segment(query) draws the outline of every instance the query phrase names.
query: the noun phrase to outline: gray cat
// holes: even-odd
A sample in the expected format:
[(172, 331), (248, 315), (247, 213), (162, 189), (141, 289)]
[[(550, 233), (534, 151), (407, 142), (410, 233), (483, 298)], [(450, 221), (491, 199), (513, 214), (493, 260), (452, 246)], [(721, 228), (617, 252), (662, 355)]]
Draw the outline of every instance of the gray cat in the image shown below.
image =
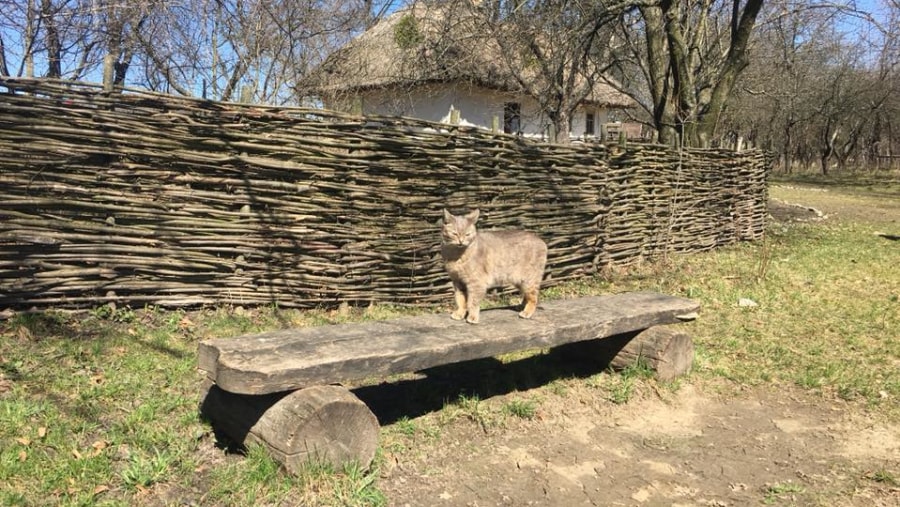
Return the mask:
[(518, 316), (526, 319), (531, 318), (537, 307), (539, 291), (547, 258), (547, 246), (538, 236), (530, 232), (516, 230), (478, 232), (475, 226), (480, 213), (477, 209), (464, 215), (454, 215), (445, 209), (442, 230), (442, 246), (441, 251), (445, 266), (453, 284), (456, 309), (451, 316), (455, 320), (466, 318), (467, 322), (475, 324), (479, 323), (480, 303), (489, 288), (513, 285), (518, 288), (523, 297), (523, 307)]

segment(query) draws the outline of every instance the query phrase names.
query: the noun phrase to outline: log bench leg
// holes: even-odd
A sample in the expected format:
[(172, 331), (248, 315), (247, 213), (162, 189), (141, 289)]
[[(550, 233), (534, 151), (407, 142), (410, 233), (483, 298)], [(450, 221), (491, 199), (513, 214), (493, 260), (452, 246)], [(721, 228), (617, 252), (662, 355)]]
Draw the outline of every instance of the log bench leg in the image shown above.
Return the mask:
[(615, 369), (624, 369), (642, 359), (655, 373), (658, 379), (668, 381), (689, 372), (692, 366), (694, 356), (693, 343), (689, 335), (683, 332), (668, 326), (655, 326), (634, 334), (621, 335), (596, 341), (602, 358), (609, 361), (609, 365)]
[(640, 360), (653, 370), (658, 379), (666, 381), (671, 380), (690, 371), (694, 358), (693, 344), (690, 336), (683, 332), (668, 326), (656, 326), (637, 332), (627, 333), (604, 338), (574, 343), (561, 347), (565, 357), (575, 361), (588, 362), (593, 365), (598, 360), (617, 370), (625, 369)]
[(285, 394), (265, 395), (242, 395), (227, 392), (210, 383), (201, 401), (201, 414), (211, 421), (214, 427), (240, 445), (258, 444), (266, 447), (271, 455), (291, 473), (296, 473), (309, 461), (326, 462), (338, 467), (347, 462), (357, 462), (366, 469), (371, 463), (376, 452), (380, 425), (368, 407), (347, 389), (337, 386), (313, 386)]

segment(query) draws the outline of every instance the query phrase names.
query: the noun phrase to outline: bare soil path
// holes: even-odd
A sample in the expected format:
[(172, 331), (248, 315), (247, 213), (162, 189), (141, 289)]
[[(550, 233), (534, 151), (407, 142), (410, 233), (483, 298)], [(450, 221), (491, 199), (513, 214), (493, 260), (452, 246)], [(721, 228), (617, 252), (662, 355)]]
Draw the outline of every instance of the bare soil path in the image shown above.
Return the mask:
[(511, 418), (500, 428), (486, 430), (474, 420), (462, 419), (442, 429), (440, 439), (421, 438), (402, 453), (388, 455), (380, 485), (393, 506), (441, 505), (490, 506), (494, 505), (725, 506), (756, 505), (793, 505), (900, 506), (900, 488), (889, 479), (900, 470), (900, 425), (871, 419), (858, 409), (790, 388), (765, 388), (721, 395), (717, 386), (698, 387), (691, 384), (672, 392), (655, 393), (620, 406), (592, 398), (590, 392), (569, 392), (565, 396), (544, 398), (538, 416), (531, 420)]

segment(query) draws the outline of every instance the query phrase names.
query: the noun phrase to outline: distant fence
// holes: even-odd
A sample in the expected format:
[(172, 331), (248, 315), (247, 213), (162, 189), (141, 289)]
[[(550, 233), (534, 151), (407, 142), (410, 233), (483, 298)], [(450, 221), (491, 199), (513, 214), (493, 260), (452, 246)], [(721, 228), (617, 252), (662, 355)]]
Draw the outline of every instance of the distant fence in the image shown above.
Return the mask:
[(84, 308), (106, 303), (176, 307), (209, 304), (270, 305), (308, 307), (346, 302), (427, 305), (447, 302), (448, 280), (440, 263), (438, 222), (443, 207), (481, 207), (483, 228), (531, 228), (549, 243), (548, 285), (671, 252), (691, 252), (762, 237), (765, 228), (768, 160), (760, 151), (686, 150), (682, 153), (663, 146), (635, 145), (612, 153), (602, 146), (557, 146), (474, 130), (386, 117), (361, 118), (318, 110), (218, 103), (129, 90), (108, 95), (100, 87), (61, 81), (0, 79), (0, 308)]

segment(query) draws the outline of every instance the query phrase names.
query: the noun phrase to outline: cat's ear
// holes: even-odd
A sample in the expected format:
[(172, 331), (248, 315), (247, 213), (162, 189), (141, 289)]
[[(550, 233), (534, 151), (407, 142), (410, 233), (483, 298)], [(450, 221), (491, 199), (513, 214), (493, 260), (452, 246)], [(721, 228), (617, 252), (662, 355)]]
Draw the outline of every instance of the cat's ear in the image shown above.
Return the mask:
[(480, 215), (480, 210), (478, 209), (474, 209), (466, 215), (466, 218), (473, 224), (477, 221)]
[(452, 214), (445, 208), (444, 210), (443, 208), (443, 217), (444, 223), (452, 223), (454, 218)]

